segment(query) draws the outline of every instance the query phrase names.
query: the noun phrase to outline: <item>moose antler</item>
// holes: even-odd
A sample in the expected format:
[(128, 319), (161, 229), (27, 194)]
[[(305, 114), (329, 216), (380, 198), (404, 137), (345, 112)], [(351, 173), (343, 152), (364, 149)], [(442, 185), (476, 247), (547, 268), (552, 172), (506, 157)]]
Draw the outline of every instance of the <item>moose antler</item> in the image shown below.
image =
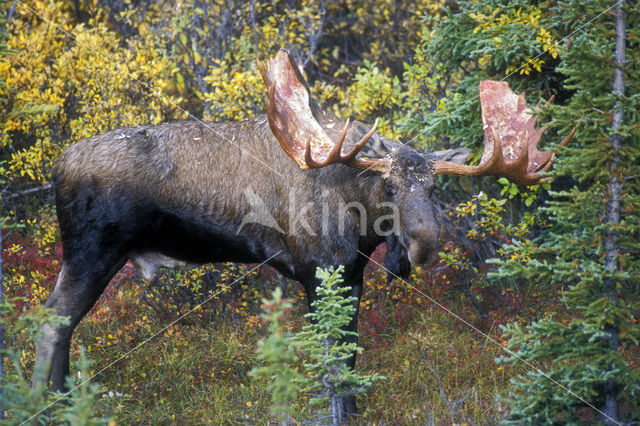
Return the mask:
[[(535, 128), (538, 117), (532, 115), (526, 105), (524, 94), (516, 95), (506, 82), (499, 82), (486, 80), (479, 83), (482, 118), (485, 144), (483, 154), (479, 165), (475, 167), (442, 161), (434, 161), (434, 173), (471, 176), (480, 176), (493, 175), (506, 177), (515, 183), (528, 186), (546, 182), (539, 174), (550, 169), (554, 154), (550, 152), (541, 152), (536, 149), (541, 136), (548, 127)], [(559, 144), (565, 146), (573, 136), (575, 129)]]
[(296, 63), (288, 51), (281, 49), (276, 56), (268, 61), (266, 69), (258, 60), (258, 66), (268, 90), (267, 115), (271, 129), (286, 153), (303, 169), (319, 168), (335, 163), (341, 163), (355, 168), (385, 171), (390, 166), (387, 159), (370, 159), (356, 158), (357, 154), (364, 146), (376, 130), (377, 122), (369, 132), (362, 137), (348, 153), (342, 155), (342, 147), (351, 124), (347, 121), (340, 137), (336, 143), (332, 141), (313, 114), (309, 88), (303, 75), (302, 66)]

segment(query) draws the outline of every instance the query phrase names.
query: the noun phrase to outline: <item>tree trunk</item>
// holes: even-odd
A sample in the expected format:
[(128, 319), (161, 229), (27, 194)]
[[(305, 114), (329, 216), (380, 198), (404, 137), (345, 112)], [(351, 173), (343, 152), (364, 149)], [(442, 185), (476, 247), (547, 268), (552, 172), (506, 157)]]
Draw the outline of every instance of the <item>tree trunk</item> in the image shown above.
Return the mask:
[[(619, 99), (614, 102), (612, 126), (611, 148), (614, 152), (613, 159), (609, 166), (609, 189), (610, 197), (607, 204), (607, 222), (614, 227), (620, 223), (620, 205), (621, 183), (619, 167), (622, 138), (618, 131), (622, 123), (624, 110)], [(618, 3), (617, 9), (616, 28), (615, 63), (613, 93), (621, 97), (624, 93), (625, 39), (625, 29), (624, 0)], [(618, 409), (616, 384), (613, 379), (608, 379), (604, 385), (605, 403), (602, 409), (604, 423), (608, 425), (620, 424), (618, 417)], [(619, 268), (616, 242), (618, 235), (614, 229), (608, 229), (605, 244), (606, 256), (606, 268), (613, 275)], [(604, 330), (609, 334), (609, 349), (617, 352), (619, 328), (613, 325)], [(607, 297), (615, 304), (616, 292), (616, 282), (611, 276), (603, 281)]]

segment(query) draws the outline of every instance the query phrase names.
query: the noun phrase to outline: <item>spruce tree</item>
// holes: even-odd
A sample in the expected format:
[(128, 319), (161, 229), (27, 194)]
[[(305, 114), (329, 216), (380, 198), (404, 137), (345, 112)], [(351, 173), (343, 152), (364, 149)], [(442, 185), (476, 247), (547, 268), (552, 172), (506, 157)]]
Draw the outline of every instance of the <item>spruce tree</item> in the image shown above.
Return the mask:
[(295, 337), (285, 331), (284, 323), (287, 313), (293, 306), (290, 300), (282, 299), (282, 289), (278, 286), (273, 293), (271, 299), (262, 299), (264, 312), (261, 316), (269, 325), (269, 336), (258, 343), (258, 360), (262, 361), (262, 366), (254, 368), (249, 374), (255, 378), (265, 377), (270, 381), (266, 388), (271, 394), (273, 403), (271, 411), (283, 426), (289, 424), (290, 418), (294, 413), (292, 406), (295, 403), (304, 379), (302, 375), (298, 372), (295, 364), (297, 359), (296, 352), (300, 346)]
[(348, 295), (352, 287), (344, 286), (342, 276), (345, 267), (341, 266), (335, 269), (331, 267), (327, 269), (317, 268), (316, 277), (322, 282), (317, 288), (318, 299), (312, 302), (313, 311), (305, 315), (311, 322), (295, 337), (310, 360), (304, 365), (310, 375), (307, 381), (307, 391), (315, 395), (311, 402), (315, 404), (322, 404), (328, 401), (331, 411), (329, 415), (332, 425), (338, 425), (345, 414), (341, 413), (340, 400), (343, 395), (355, 395), (363, 393), (377, 381), (385, 378), (377, 374), (369, 376), (358, 374), (345, 363), (355, 351), (359, 353), (363, 350), (355, 342), (349, 343), (345, 342), (346, 336), (358, 336), (355, 332), (345, 330), (349, 323), (356, 309), (354, 305), (356, 298)]
[[(352, 355), (354, 351), (361, 352), (356, 342), (348, 343), (344, 341), (346, 336), (357, 336), (354, 332), (345, 330), (355, 311), (354, 303), (356, 298), (348, 295), (351, 288), (343, 285), (342, 275), (344, 267), (324, 269), (317, 267), (316, 276), (321, 282), (317, 289), (318, 299), (312, 302), (313, 312), (304, 315), (312, 322), (295, 335), (288, 335), (284, 330), (284, 313), (293, 307), (289, 300), (282, 299), (282, 291), (279, 287), (273, 292), (271, 300), (263, 299), (263, 307), (266, 311), (263, 317), (269, 324), (269, 336), (258, 343), (258, 359), (263, 362), (262, 366), (254, 368), (250, 374), (257, 378), (267, 378), (270, 382), (266, 389), (272, 394), (273, 407), (271, 412), (278, 417), (281, 424), (286, 425), (293, 413), (292, 406), (301, 390), (313, 395), (310, 402), (316, 405), (328, 404), (331, 412), (326, 416), (323, 409), (321, 417), (311, 421), (324, 423), (327, 418), (332, 425), (338, 425), (344, 417), (340, 405), (340, 398), (345, 395), (355, 395), (363, 393), (374, 383), (385, 378), (377, 374), (367, 376), (358, 374), (345, 363)], [(305, 374), (299, 373), (295, 366), (299, 349), (306, 354), (307, 361), (304, 365)]]
[[(553, 173), (565, 188), (552, 192), (546, 210), (552, 222), (542, 238), (532, 261), (525, 264), (505, 263), (501, 265), (500, 275), (526, 277), (543, 285), (563, 286), (562, 300), (571, 313), (570, 319), (536, 321), (524, 327), (514, 324), (504, 328), (512, 353), (501, 360), (513, 363), (525, 361), (543, 366), (513, 380), (514, 391), (508, 398), (511, 411), (504, 424), (547, 424), (587, 422), (590, 416), (599, 416), (605, 424), (618, 424), (639, 419), (640, 376), (623, 353), (637, 353), (640, 334), (638, 322), (640, 269), (640, 131), (638, 116), (640, 93), (638, 82), (640, 63), (624, 52), (638, 52), (640, 35), (640, 11), (636, 3), (622, 1), (615, 7), (608, 1), (567, 1), (558, 3), (549, 14), (550, 25), (559, 34), (569, 34), (578, 30), (560, 49), (561, 63), (557, 70), (565, 76), (564, 89), (572, 92), (566, 103), (551, 110), (556, 126), (565, 130), (575, 127), (576, 133), (571, 145), (560, 153)], [(585, 25), (585, 17), (593, 17), (610, 8), (593, 23)], [(520, 249), (517, 245), (510, 250), (516, 252)]]
[(513, 324), (504, 329), (510, 346), (502, 362), (526, 362), (529, 373), (513, 380), (513, 390), (507, 398), (510, 408), (505, 424), (541, 424), (590, 423), (589, 415), (611, 424), (639, 419), (640, 375), (632, 363), (638, 358), (640, 297), (640, 173), (639, 78), (640, 10), (637, 2), (589, 1), (481, 0), (456, 3), (434, 31), (423, 35), (424, 46), (412, 69), (424, 62), (431, 78), (450, 82), (437, 109), (422, 116), (414, 114), (407, 123), (430, 134), (430, 142), (444, 146), (451, 140), (480, 152), (482, 137), (476, 86), (480, 79), (506, 80), (517, 94), (525, 91), (529, 105), (556, 95), (555, 106), (544, 106), (540, 123), (550, 125), (541, 144), (547, 150), (576, 128), (571, 145), (558, 151), (551, 176), (551, 191), (538, 193), (542, 217), (548, 222), (531, 241), (511, 241), (502, 247), (505, 253), (498, 272), (489, 275), (489, 281), (501, 280), (548, 291), (552, 302), (558, 288), (561, 303), (556, 314), (527, 325)]

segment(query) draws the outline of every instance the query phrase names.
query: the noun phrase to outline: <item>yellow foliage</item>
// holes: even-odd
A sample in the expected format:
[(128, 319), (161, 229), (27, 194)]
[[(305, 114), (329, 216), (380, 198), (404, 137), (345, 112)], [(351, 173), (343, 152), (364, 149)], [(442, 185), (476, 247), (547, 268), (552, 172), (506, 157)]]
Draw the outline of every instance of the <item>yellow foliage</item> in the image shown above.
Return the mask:
[(334, 9), (346, 8), (355, 14), (351, 19), (328, 23), (328, 31), (343, 34), (348, 31), (363, 37), (368, 44), (362, 51), (363, 59), (380, 64), (400, 64), (412, 57), (421, 37), (422, 30), (425, 24), (442, 16), (442, 8), (446, 2), (441, 0), (419, 0), (415, 1), (405, 0), (386, 0), (376, 1), (374, 6), (370, 1), (360, 0), (348, 0), (344, 2), (332, 2), (326, 6), (330, 14)]
[(9, 180), (27, 179), (41, 183), (48, 182), (52, 162), (69, 143), (119, 127), (161, 122), (184, 115), (177, 106), (181, 100), (174, 95), (175, 87), (171, 74), (174, 64), (157, 50), (151, 40), (132, 40), (127, 49), (122, 48), (118, 36), (103, 23), (75, 24), (64, 2), (34, 1), (31, 7), (46, 16), (51, 22), (45, 22), (24, 8), (18, 7), (18, 14), (10, 26), (9, 48), (18, 53), (4, 57), (0, 63), (0, 78), (6, 82), (2, 96), (3, 106), (12, 109), (0, 118), (3, 129), (1, 147), (9, 147), (12, 153), (3, 177)]
[[(340, 115), (351, 115), (370, 122), (379, 117), (381, 133), (394, 138), (402, 136), (395, 126), (396, 112), (404, 103), (400, 83), (390, 76), (399, 74), (402, 61), (410, 59), (429, 20), (440, 16), (443, 0), (398, 1), (384, 0), (374, 6), (363, 0), (318, 3), (312, 0), (301, 0), (286, 4), (268, 1), (244, 2), (232, 5), (223, 0), (177, 3), (158, 0), (141, 9), (131, 0), (124, 0), (119, 7), (94, 0), (78, 4), (69, 0), (50, 1), (34, 0), (27, 7), (19, 3), (10, 25), (8, 45), (16, 53), (0, 59), (0, 78), (6, 82), (0, 88), (0, 105), (6, 112), (0, 116), (1, 135), (0, 146), (7, 154), (6, 163), (0, 170), (0, 177), (13, 185), (31, 182), (41, 184), (49, 180), (52, 163), (65, 147), (80, 139), (90, 137), (114, 128), (186, 118), (185, 108), (207, 119), (243, 119), (264, 109), (264, 88), (255, 64), (256, 57), (265, 58), (281, 47), (294, 47), (315, 75), (332, 75), (340, 85), (315, 82), (314, 93), (320, 100), (329, 102)], [(341, 40), (352, 40), (355, 45), (348, 48)], [(130, 27), (125, 38), (119, 25)], [(364, 60), (366, 66), (359, 69), (352, 65)], [(336, 43), (319, 43), (321, 36)], [(548, 32), (539, 35), (548, 41)]]
[(55, 248), (55, 244), (58, 239), (58, 230), (56, 218), (54, 212), (50, 209), (44, 208), (39, 211), (37, 218), (31, 219), (27, 219), (25, 223), (31, 235), (40, 255), (50, 255)]
[[(473, 32), (476, 33), (486, 31), (496, 34), (507, 34), (506, 29), (512, 25), (522, 25), (532, 29), (537, 32), (536, 40), (540, 42), (542, 49), (540, 54), (546, 52), (553, 58), (557, 57), (558, 53), (556, 46), (549, 31), (540, 26), (540, 21), (541, 13), (540, 9), (532, 8), (528, 11), (523, 11), (522, 8), (516, 10), (515, 13), (505, 13), (499, 8), (494, 8), (490, 14), (476, 13), (471, 13), (469, 16), (478, 23)], [(527, 56), (524, 58), (514, 59), (504, 72), (508, 75), (516, 71), (521, 75), (528, 75), (534, 70), (541, 73), (541, 67), (544, 63), (544, 60), (537, 56)], [(495, 42), (496, 47), (500, 47), (503, 43), (508, 43), (508, 41), (503, 41), (502, 37), (496, 35), (491, 38)]]
[(204, 80), (210, 85), (210, 91), (204, 94), (204, 100), (211, 103), (210, 108), (216, 118), (238, 120), (247, 118), (255, 112), (263, 109), (263, 100), (264, 86), (260, 74), (255, 66), (248, 69), (238, 69), (226, 61), (219, 61), (217, 65), (211, 68), (210, 73)]

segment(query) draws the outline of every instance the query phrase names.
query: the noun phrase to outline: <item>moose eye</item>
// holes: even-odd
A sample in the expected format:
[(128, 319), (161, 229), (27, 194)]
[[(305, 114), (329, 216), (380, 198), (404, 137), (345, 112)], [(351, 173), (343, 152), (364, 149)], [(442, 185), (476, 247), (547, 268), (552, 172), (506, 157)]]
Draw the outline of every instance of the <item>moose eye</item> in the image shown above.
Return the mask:
[(397, 191), (395, 187), (391, 184), (387, 183), (386, 185), (385, 183), (385, 188), (387, 195), (391, 195), (389, 196), (395, 195)]

